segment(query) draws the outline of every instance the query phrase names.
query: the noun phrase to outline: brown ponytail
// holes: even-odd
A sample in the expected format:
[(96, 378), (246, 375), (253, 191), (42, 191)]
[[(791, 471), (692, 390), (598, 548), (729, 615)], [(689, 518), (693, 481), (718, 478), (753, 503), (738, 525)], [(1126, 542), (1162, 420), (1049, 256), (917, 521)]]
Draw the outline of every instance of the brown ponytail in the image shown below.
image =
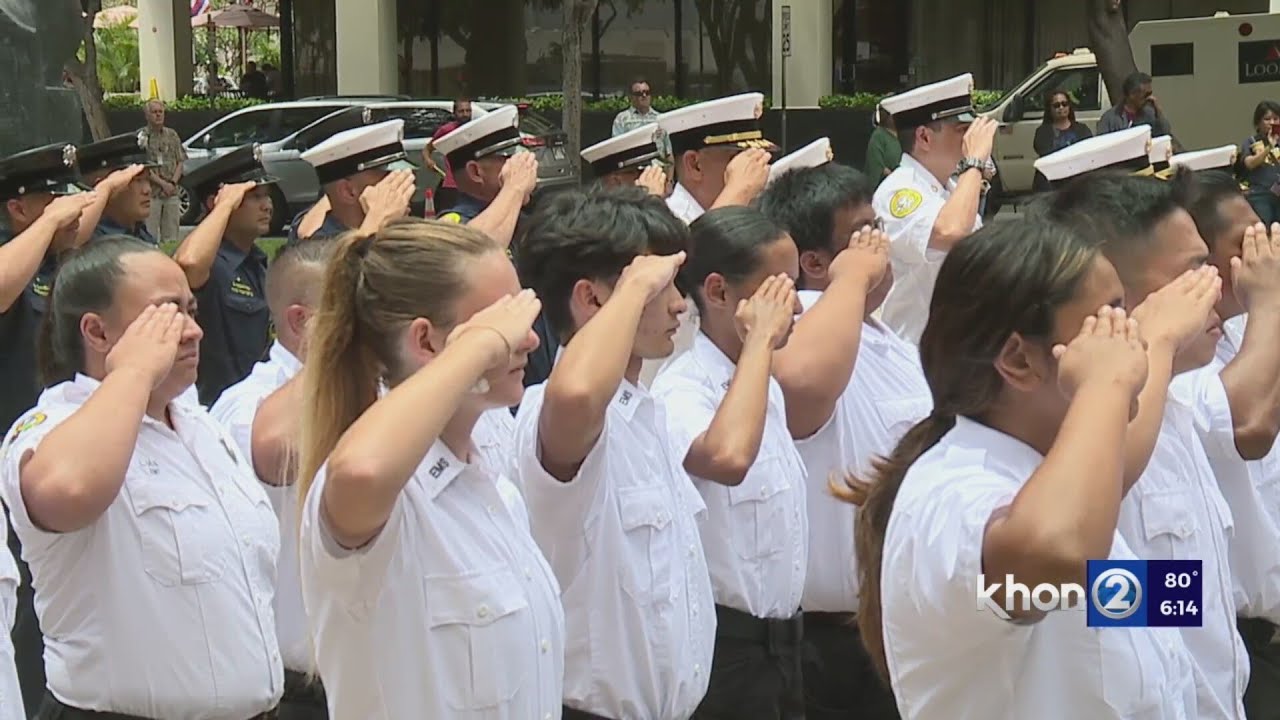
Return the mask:
[(385, 225), (375, 236), (363, 237), (352, 233), (340, 239), (326, 273), (321, 301), (311, 321), (303, 380), (304, 406), (302, 410), (298, 484), (299, 502), (304, 502), (319, 470), (350, 425), (377, 400), (382, 381), (397, 379), (405, 374), (400, 360), (398, 339), (403, 328), (415, 318), (426, 318), (439, 328), (453, 325), (453, 305), (468, 288), (463, 262), (499, 250), (498, 244), (482, 233), (451, 223), (404, 218)]

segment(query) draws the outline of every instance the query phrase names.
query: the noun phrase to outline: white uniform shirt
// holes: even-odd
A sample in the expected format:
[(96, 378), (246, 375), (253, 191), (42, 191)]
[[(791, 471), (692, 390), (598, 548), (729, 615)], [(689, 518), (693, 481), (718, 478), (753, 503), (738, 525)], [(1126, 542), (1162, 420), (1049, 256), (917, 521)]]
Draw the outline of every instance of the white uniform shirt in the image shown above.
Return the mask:
[[(14, 624), (16, 611), (16, 592), (21, 581), (16, 562), (11, 552), (5, 550), (0, 552), (0, 620), (3, 624), (0, 628), (0, 720), (24, 720), (27, 716), (25, 711), (16, 669), (14, 648), (10, 634)], [(4, 513), (0, 511), (0, 537), (8, 537), (9, 525)]]
[[(894, 282), (882, 309), (882, 319), (889, 328), (914, 344), (918, 344), (928, 317), (928, 311), (937, 275), (947, 252), (929, 247), (929, 240), (940, 212), (956, 187), (954, 179), (942, 184), (912, 156), (904, 154), (898, 168), (880, 184), (873, 197), (873, 207), (885, 224), (885, 229), (891, 240), (890, 251)], [(973, 231), (983, 226), (980, 216), (975, 215)]]
[(382, 719), (480, 717), (492, 720), (548, 720), (561, 717), (564, 627), (558, 584), (530, 535), (526, 511), (515, 485), (477, 465), (463, 463), (439, 440), (429, 450), (400, 495), (384, 529), (360, 550), (345, 550), (332, 539), (320, 515), (320, 501), (327, 476), (322, 468), (304, 504), (300, 540), (303, 597), (332, 718)]
[[(285, 668), (307, 674), (314, 670), (313, 653), (302, 603), (298, 562), (298, 498), (294, 485), (278, 487), (263, 484), (263, 488), (270, 499), (277, 516), (281, 542), (277, 566), (277, 583), (274, 607), (277, 632)], [(277, 341), (270, 347), (267, 360), (256, 364), (248, 377), (224, 391), (209, 411), (212, 417), (225, 427), (244, 457), (252, 459), (252, 426), (259, 407), (263, 401), (295, 376), (303, 368), (297, 358)]]
[[(1036, 450), (1011, 437), (962, 417), (949, 433), (911, 465), (896, 498), (885, 538), (881, 594), (886, 655), (892, 686), (903, 718), (923, 720), (1195, 720), (1196, 703), (1190, 656), (1176, 628), (1087, 628), (1084, 609), (1051, 612), (1037, 623), (1024, 625), (1003, 620), (988, 610), (976, 610), (974, 590), (982, 565), (982, 545), (991, 513), (1007, 506), (1044, 459)], [(1135, 558), (1117, 532), (1109, 558)]]
[(666, 200), (667, 205), (675, 216), (689, 225), (706, 212), (706, 211), (686, 188), (681, 184), (677, 182), (672, 193)]
[[(876, 322), (864, 322), (855, 370), (828, 423), (810, 437), (795, 442), (809, 474), (806, 485), (810, 548), (822, 548), (822, 552), (810, 552), (801, 606), (807, 612), (856, 612), (858, 605), (858, 572), (854, 558), (855, 508), (834, 496), (827, 487), (830, 475), (849, 471), (862, 480), (871, 479), (871, 460), (877, 456), (889, 456), (904, 432), (932, 411), (932, 399), (920, 365), (918, 350)], [(802, 291), (798, 294), (806, 311), (822, 296), (820, 292)]]
[(1264, 619), (1280, 625), (1280, 545), (1280, 442), (1265, 457), (1256, 461), (1244, 461), (1237, 450), (1230, 407), (1219, 373), (1235, 358), (1243, 341), (1244, 318), (1233, 319), (1224, 324), (1224, 336), (1219, 341), (1215, 359), (1205, 368), (1177, 376), (1172, 385), (1172, 393), (1194, 409), (1195, 424), (1219, 487), (1231, 512), (1234, 523), (1234, 533), (1229, 548), (1236, 609), (1240, 617)]
[(567, 630), (565, 705), (617, 720), (675, 720), (691, 717), (707, 690), (716, 623), (712, 589), (696, 518), (705, 517), (705, 507), (670, 444), (664, 410), (646, 391), (623, 380), (606, 412), (602, 433), (572, 481), (564, 484), (545, 472), (539, 459), (538, 427), (546, 384), (528, 388), (516, 419), (520, 475), (531, 512), (533, 533), (562, 586)]
[(35, 526), (27, 513), (20, 488), (19, 467), (22, 456), (83, 405), (100, 384), (81, 374), (74, 379), (47, 389), (0, 453), (0, 488), (33, 575), (37, 615), (45, 637), (45, 665), (49, 690), (62, 702), (81, 709), (178, 720), (240, 720), (273, 708), (282, 696), (283, 677), (272, 608), (279, 543), (278, 526), (268, 498), (234, 443), (203, 408), (178, 401), (169, 405), (172, 428), (149, 417), (143, 419), (126, 477), (118, 496), (96, 521), (77, 532), (49, 533)]
[[(731, 487), (696, 477), (692, 478), (707, 507), (708, 517), (703, 529), (704, 544), (716, 602), (761, 618), (787, 618), (795, 614), (800, 604), (807, 561), (808, 534), (805, 497), (805, 467), (787, 428), (783, 394), (775, 379), (770, 378), (765, 426), (758, 457), (741, 484)], [(681, 464), (693, 442), (707, 430), (728, 389), (736, 367), (704, 334), (699, 333), (690, 349), (656, 379), (652, 393), (664, 406), (673, 450)]]
[(480, 464), (489, 469), (492, 475), (516, 480), (515, 435), (515, 419), (508, 408), (495, 408), (482, 413), (473, 429), (472, 439), (478, 455)]
[(1198, 559), (1202, 561), (1203, 606), (1199, 608), (1202, 627), (1181, 628), (1193, 664), (1199, 716), (1202, 720), (1245, 717), (1241, 699), (1249, 676), (1249, 660), (1236, 628), (1234, 603), (1228, 560), (1228, 547), (1232, 526), (1232, 516), (1220, 492), (1196, 430), (1194, 412), (1170, 393), (1154, 452), (1144, 472), (1121, 503), (1118, 531), (1138, 558), (1171, 560)]

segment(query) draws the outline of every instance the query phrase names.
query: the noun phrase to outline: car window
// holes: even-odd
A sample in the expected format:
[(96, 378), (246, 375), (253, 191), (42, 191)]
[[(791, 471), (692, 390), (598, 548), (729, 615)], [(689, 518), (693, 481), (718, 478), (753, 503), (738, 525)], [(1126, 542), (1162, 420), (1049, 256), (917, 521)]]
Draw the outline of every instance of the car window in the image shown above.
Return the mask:
[(1101, 109), (1100, 92), (1100, 74), (1096, 67), (1069, 68), (1052, 73), (1025, 94), (1025, 109), (1023, 120), (1043, 118), (1045, 96), (1049, 92), (1066, 92), (1071, 98), (1076, 111), (1097, 111)]
[(311, 107), (288, 108), (282, 111), (281, 115), (279, 136), (274, 140), (279, 140), (295, 133), (314, 122), (342, 108), (344, 106), (315, 106)]
[(537, 136), (542, 136), (559, 132), (555, 126), (543, 118), (530, 112), (527, 112), (520, 117), (519, 126), (520, 132), (530, 135)]
[(420, 139), (431, 139), (437, 130), (444, 124), (452, 119), (452, 114), (449, 110), (442, 108), (419, 107), (409, 108), (374, 108), (373, 113), (373, 122), (378, 122), (394, 119), (400, 119), (404, 121), (404, 136), (405, 140)]
[(281, 111), (276, 109), (249, 112), (227, 118), (213, 127), (201, 138), (197, 138), (196, 146), (213, 149), (238, 146), (243, 144), (257, 142), (270, 142), (274, 139), (279, 139), (278, 130)]

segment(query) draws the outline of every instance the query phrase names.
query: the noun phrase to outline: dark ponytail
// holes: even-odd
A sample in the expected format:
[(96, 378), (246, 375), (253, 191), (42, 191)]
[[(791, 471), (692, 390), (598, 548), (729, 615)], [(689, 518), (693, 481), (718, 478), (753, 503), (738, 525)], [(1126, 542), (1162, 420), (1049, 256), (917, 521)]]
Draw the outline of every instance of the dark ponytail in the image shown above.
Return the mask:
[(920, 343), (921, 364), (934, 401), (934, 412), (907, 431), (887, 458), (876, 458), (870, 482), (848, 474), (831, 478), (829, 486), (835, 496), (860, 506), (854, 548), (860, 577), (858, 622), (864, 644), (877, 671), (888, 680), (881, 601), (881, 578), (885, 537), (897, 496), (911, 466), (955, 426), (958, 415), (981, 419), (1003, 392), (1004, 381), (993, 364), (1012, 334), (1051, 343), (1055, 311), (1075, 298), (1078, 288), (1100, 256), (1098, 248), (1061, 226), (1037, 219), (1018, 219), (1004, 223), (988, 225), (951, 249), (938, 274), (927, 324)]
[(95, 240), (66, 254), (62, 259), (51, 285), (47, 309), (38, 332), (36, 352), (38, 381), (45, 388), (71, 379), (85, 368), (85, 352), (80, 330), (81, 319), (87, 313), (102, 313), (112, 305), (118, 284), (126, 273), (120, 261), (128, 254), (144, 252), (161, 252), (157, 248), (135, 238), (127, 236), (110, 236)]

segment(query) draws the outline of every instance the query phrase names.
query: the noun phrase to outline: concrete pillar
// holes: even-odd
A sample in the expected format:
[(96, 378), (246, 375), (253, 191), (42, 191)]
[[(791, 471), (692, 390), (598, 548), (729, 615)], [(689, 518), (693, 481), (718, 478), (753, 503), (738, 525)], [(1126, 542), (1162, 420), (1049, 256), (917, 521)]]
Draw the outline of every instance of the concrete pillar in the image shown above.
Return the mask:
[(782, 86), (783, 56), (783, 9), (790, 7), (790, 56), (786, 58), (786, 107), (791, 108), (816, 108), (820, 97), (831, 94), (834, 69), (832, 48), (833, 18), (832, 0), (775, 0), (772, 4), (772, 107), (783, 106)]
[[(337, 75), (338, 93), (346, 95), (370, 95), (397, 94), (399, 87), (397, 26), (397, 0), (335, 0), (336, 6)], [(419, 2), (422, 0), (403, 0), (407, 2)]]
[(1280, 0), (1270, 0), (1269, 9), (1269, 13), (1280, 13)]
[(141, 93), (144, 98), (149, 97), (152, 79), (158, 83), (160, 99), (171, 100), (191, 93), (193, 81), (191, 10), (190, 0), (139, 0), (138, 7), (140, 74)]

